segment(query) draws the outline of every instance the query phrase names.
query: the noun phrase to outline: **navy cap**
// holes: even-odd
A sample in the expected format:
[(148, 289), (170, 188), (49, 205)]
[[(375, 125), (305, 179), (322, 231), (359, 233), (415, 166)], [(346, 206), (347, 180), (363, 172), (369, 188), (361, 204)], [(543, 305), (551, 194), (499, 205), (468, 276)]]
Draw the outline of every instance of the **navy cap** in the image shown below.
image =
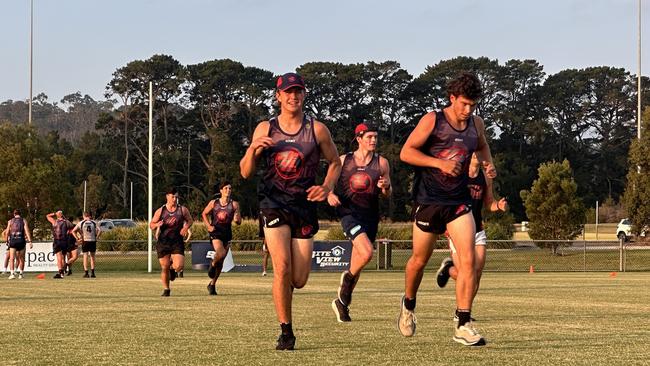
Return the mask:
[(303, 78), (299, 75), (295, 73), (287, 73), (277, 78), (276, 88), (279, 90), (284, 91), (292, 87), (299, 87), (305, 90), (305, 84)]

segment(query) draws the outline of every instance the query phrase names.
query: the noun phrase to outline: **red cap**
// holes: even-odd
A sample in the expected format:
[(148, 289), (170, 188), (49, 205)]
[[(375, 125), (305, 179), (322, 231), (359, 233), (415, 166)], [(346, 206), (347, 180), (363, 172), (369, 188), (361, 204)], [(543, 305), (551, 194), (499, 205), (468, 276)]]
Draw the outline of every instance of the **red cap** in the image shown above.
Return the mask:
[(358, 135), (363, 135), (363, 133), (364, 133), (369, 130), (369, 129), (367, 125), (363, 123), (361, 123), (357, 125), (355, 129), (355, 135), (360, 136)]
[(278, 78), (276, 84), (276, 88), (279, 90), (284, 91), (292, 87), (299, 87), (305, 90), (305, 86), (303, 78), (299, 75), (295, 73), (286, 73)]

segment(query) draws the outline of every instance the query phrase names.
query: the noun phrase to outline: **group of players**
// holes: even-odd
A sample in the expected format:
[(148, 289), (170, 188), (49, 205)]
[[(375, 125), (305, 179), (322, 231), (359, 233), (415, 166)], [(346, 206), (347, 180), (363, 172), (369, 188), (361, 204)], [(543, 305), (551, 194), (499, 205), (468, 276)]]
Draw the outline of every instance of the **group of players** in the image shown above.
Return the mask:
[[(392, 194), (389, 162), (377, 153), (378, 129), (371, 123), (360, 123), (354, 130), (357, 150), (339, 156), (329, 131), (324, 124), (305, 114), (303, 110), (306, 88), (301, 75), (288, 73), (277, 79), (275, 96), (280, 108), (278, 115), (257, 125), (248, 148), (240, 163), (240, 173), (246, 179), (254, 176), (260, 166), (262, 177), (258, 186), (260, 223), (273, 266), (273, 299), (281, 332), (276, 345), (277, 350), (293, 350), (297, 341), (292, 327), (292, 304), (294, 291), (305, 286), (310, 272), (314, 235), (318, 232), (317, 203), (325, 201), (335, 207), (346, 236), (353, 244), (352, 256), (349, 270), (342, 273), (337, 296), (330, 304), (339, 322), (351, 322), (349, 310), (353, 293), (363, 268), (371, 259), (379, 221), (379, 199)], [(453, 256), (442, 262), (437, 274), (438, 286), (444, 287), (450, 277), (456, 279), (456, 304), (453, 339), (463, 345), (478, 346), (486, 344), (485, 339), (473, 325), (471, 311), (485, 261), (485, 233), (482, 228), (481, 210), (485, 202), (490, 211), (507, 210), (505, 198), (495, 202), (492, 192), (492, 179), (496, 176), (482, 118), (473, 115), (483, 92), (479, 80), (472, 73), (463, 73), (447, 83), (449, 105), (443, 109), (423, 116), (402, 147), (399, 159), (415, 167), (413, 193), (413, 249), (405, 271), (405, 290), (400, 305), (397, 328), (404, 337), (414, 336), (416, 328), (416, 296), (435, 243), (440, 235), (447, 234)], [(187, 208), (178, 205), (176, 189), (166, 191), (167, 203), (155, 212), (150, 228), (162, 230), (157, 245), (165, 297), (170, 295), (169, 283), (183, 267), (182, 239), (193, 222)], [(242, 222), (238, 204), (231, 199), (232, 186), (226, 181), (220, 185), (221, 198), (209, 202), (201, 216), (209, 230), (215, 254), (207, 274), (211, 279), (207, 292), (216, 296), (216, 284), (231, 238), (231, 224)], [(321, 159), (329, 163), (322, 185), (315, 182)]]
[[(52, 226), (53, 244), (53, 252), (56, 256), (58, 272), (54, 275), (54, 279), (61, 279), (72, 274), (72, 265), (78, 258), (78, 249), (81, 244), (83, 255), (84, 278), (95, 278), (96, 250), (96, 243), (101, 231), (88, 212), (84, 212), (82, 220), (75, 225), (64, 216), (62, 210), (58, 210), (45, 216)], [(11, 271), (8, 279), (22, 279), (25, 263), (25, 254), (27, 242), (32, 250), (33, 247), (28, 221), (22, 217), (20, 210), (16, 209), (13, 213), (13, 218), (9, 220), (6, 228), (2, 233), (3, 240), (7, 242), (8, 248), (4, 266)], [(88, 259), (90, 259), (90, 274), (88, 268)]]

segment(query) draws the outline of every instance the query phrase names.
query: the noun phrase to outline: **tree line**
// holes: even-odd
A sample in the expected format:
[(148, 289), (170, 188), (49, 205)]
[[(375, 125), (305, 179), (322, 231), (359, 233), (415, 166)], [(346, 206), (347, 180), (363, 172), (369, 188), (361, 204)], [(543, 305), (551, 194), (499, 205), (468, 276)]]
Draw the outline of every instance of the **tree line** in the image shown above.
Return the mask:
[[(274, 91), (276, 74), (226, 58), (184, 66), (170, 55), (155, 55), (145, 60), (134, 60), (116, 69), (106, 87), (104, 101), (77, 92), (52, 103), (43, 93), (34, 98), (34, 127), (27, 127), (27, 102), (9, 100), (0, 104), (0, 134), (8, 155), (0, 156), (0, 204), (25, 209), (40, 220), (47, 210), (61, 208), (77, 216), (81, 211), (84, 179), (88, 182), (88, 207), (94, 216), (128, 217), (132, 193), (134, 217), (146, 218), (148, 104), (149, 82), (153, 82), (154, 160), (154, 205), (162, 204), (165, 186), (179, 186), (184, 204), (196, 215), (217, 191), (216, 185), (222, 180), (231, 181), (244, 216), (257, 216), (256, 180), (242, 181), (238, 166), (257, 123), (276, 113)], [(629, 147), (636, 134), (636, 77), (624, 69), (606, 66), (563, 70), (549, 76), (538, 61), (512, 59), (504, 63), (488, 58), (457, 57), (428, 66), (421, 75), (414, 76), (394, 61), (347, 64), (331, 62), (309, 62), (296, 68), (307, 83), (306, 112), (327, 124), (340, 153), (354, 149), (353, 128), (359, 122), (372, 121), (380, 127), (379, 151), (391, 162), (394, 196), (382, 206), (385, 217), (396, 221), (409, 220), (412, 168), (399, 161), (399, 150), (411, 130), (425, 112), (446, 107), (445, 81), (462, 71), (474, 72), (484, 84), (484, 98), (478, 103), (477, 114), (483, 116), (498, 173), (495, 186), (500, 196), (508, 197), (514, 220), (521, 221), (527, 218), (520, 192), (531, 188), (541, 163), (569, 161), (582, 203), (589, 208), (594, 201), (619, 200), (625, 189)], [(333, 218), (334, 211), (322, 205), (321, 218)], [(644, 99), (648, 99), (647, 81), (644, 77)]]

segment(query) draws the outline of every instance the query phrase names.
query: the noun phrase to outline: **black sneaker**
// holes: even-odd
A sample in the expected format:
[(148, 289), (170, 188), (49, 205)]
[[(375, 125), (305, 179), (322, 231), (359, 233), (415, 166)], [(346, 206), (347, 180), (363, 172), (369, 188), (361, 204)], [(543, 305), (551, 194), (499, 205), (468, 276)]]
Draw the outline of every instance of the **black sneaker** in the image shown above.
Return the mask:
[(342, 303), (339, 299), (336, 299), (332, 301), (332, 308), (334, 311), (336, 315), (338, 323), (339, 322), (351, 322), (351, 319), (349, 315), (349, 308)]
[(96, 278), (95, 272), (93, 272), (95, 271), (91, 272), (91, 276), (89, 277), (93, 278)]
[(160, 295), (163, 297), (169, 297), (170, 295), (170, 291), (171, 293), (170, 289), (164, 289), (162, 294)]
[(85, 272), (84, 276), (83, 274), (83, 278), (90, 278), (90, 276), (88, 272)]
[(437, 272), (437, 276), (436, 278), (437, 284), (440, 288), (444, 288), (448, 282), (448, 281), (450, 277), (449, 270), (453, 265), (453, 261), (452, 259), (448, 257), (443, 260)]
[(294, 335), (290, 335), (280, 334), (280, 335), (277, 341), (276, 350), (294, 350), (295, 342), (296, 342), (296, 338)]
[(352, 276), (349, 271), (344, 271), (341, 276), (339, 289), (338, 290), (338, 298), (344, 305), (349, 306), (351, 303), (352, 292), (356, 283), (358, 279)]
[(214, 279), (216, 275), (216, 267), (212, 265), (212, 262), (209, 267), (208, 274), (209, 278)]
[(178, 273), (178, 277), (183, 278), (184, 276), (184, 271), (182, 270)]
[(175, 280), (177, 275), (176, 271), (172, 268), (170, 268), (169, 271), (169, 277), (170, 281), (174, 281)]
[(61, 273), (58, 273), (54, 275), (53, 278), (56, 279), (63, 279), (63, 277)]
[(209, 295), (217, 295), (216, 286), (214, 285), (208, 284), (207, 288), (209, 293)]
[(70, 265), (67, 265), (66, 263), (66, 275), (69, 276), (73, 273), (72, 272)]

